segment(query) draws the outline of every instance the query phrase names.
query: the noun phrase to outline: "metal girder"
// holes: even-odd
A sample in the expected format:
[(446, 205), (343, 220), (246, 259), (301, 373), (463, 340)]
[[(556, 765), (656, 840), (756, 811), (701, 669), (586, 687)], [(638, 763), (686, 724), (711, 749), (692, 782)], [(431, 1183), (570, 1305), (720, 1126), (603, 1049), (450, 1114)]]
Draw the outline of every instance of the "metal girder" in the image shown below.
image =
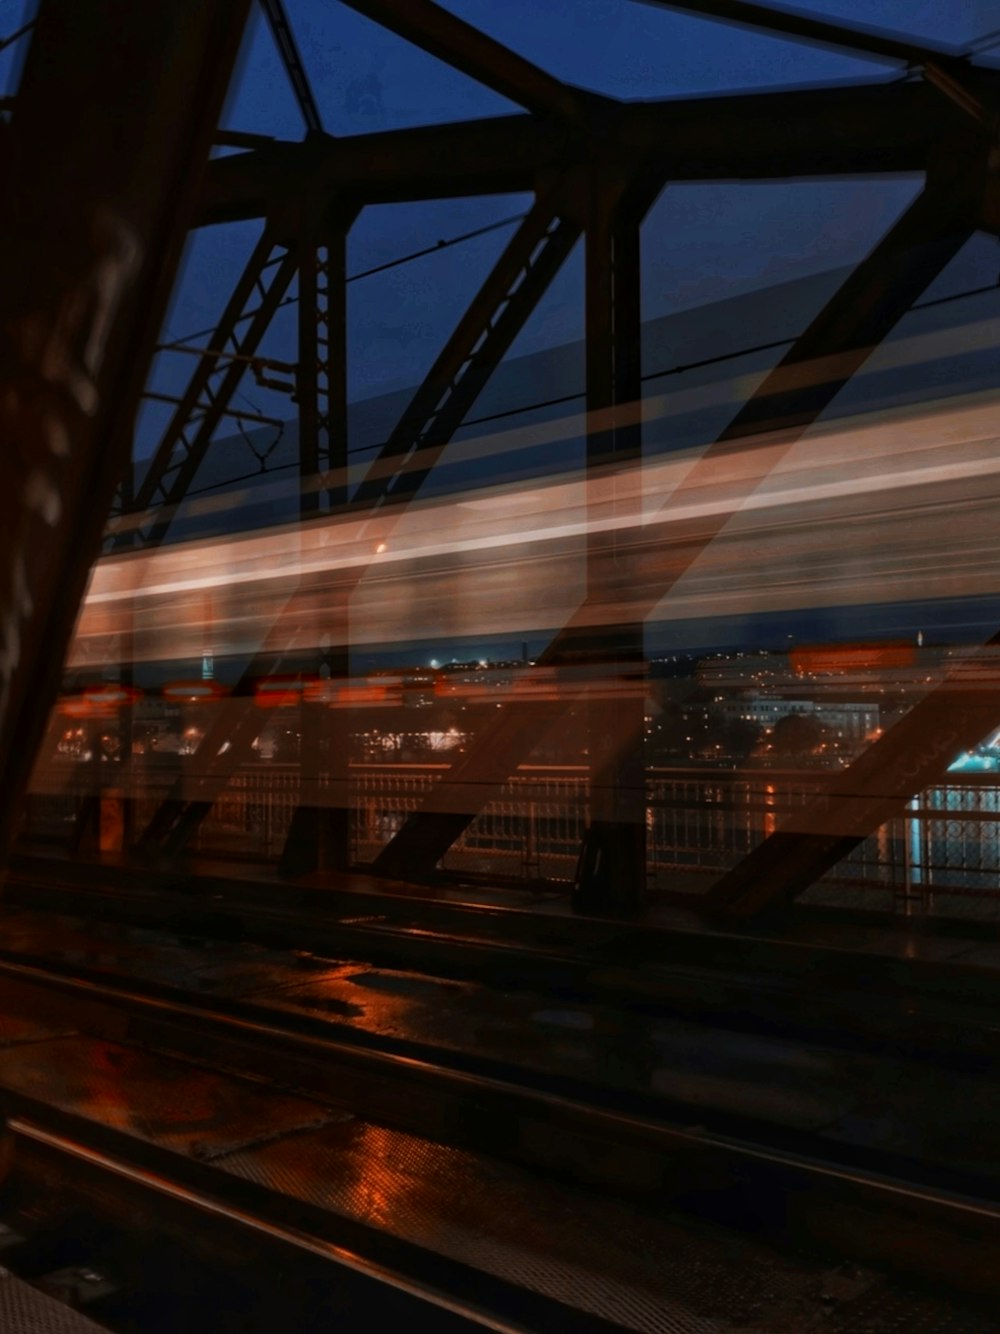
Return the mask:
[[(300, 516), (303, 521), (346, 504), (348, 466), (346, 241), (356, 210), (338, 219), (317, 223), (309, 217), (303, 219), (299, 239), (297, 407), (299, 411)], [(300, 799), (291, 821), (279, 865), (283, 874), (301, 874), (321, 868), (346, 867), (349, 851), (349, 811), (344, 800), (322, 807), (319, 788), (328, 781), (328, 793), (346, 794), (348, 773), (347, 727), (340, 710), (334, 723), (325, 704), (302, 701), (299, 705), (300, 739)], [(349, 593), (343, 592), (329, 604), (327, 624), (331, 647), (322, 653), (326, 669), (337, 679), (349, 672)]]
[[(717, 440), (699, 459), (671, 498), (671, 505), (682, 509), (685, 498), (716, 485), (718, 466), (739, 442), (758, 435), (766, 437), (728, 486), (732, 508), (705, 519), (647, 525), (630, 551), (626, 577), (620, 578), (621, 614), (636, 623), (648, 616), (705, 547), (717, 536), (735, 510), (830, 403), (841, 388), (971, 235), (980, 199), (980, 174), (958, 163), (956, 173), (929, 184), (862, 264), (854, 271)], [(561, 711), (557, 702), (542, 705), (506, 707), (474, 737), (464, 757), (458, 761), (377, 858), (374, 869), (385, 875), (418, 874), (432, 869), (490, 799), (495, 796)], [(607, 618), (602, 602), (588, 598), (546, 649), (539, 662), (556, 667), (577, 662), (593, 641), (593, 623)]]
[(721, 444), (765, 433), (781, 432), (781, 440), (797, 438), (808, 428), (975, 231), (979, 193), (969, 189), (969, 182), (950, 180), (928, 185), (864, 262), (850, 274), (836, 294), (785, 355), (720, 437)]
[[(782, 829), (769, 837), (717, 883), (706, 900), (710, 907), (745, 915), (788, 901), (847, 853), (926, 784), (929, 773), (943, 773), (961, 746), (979, 741), (992, 724), (977, 721), (977, 702), (966, 695), (959, 701), (944, 687), (845, 770), (808, 812), (802, 828)], [(936, 189), (927, 188), (874, 254), (844, 285), (838, 311), (828, 309), (803, 337), (807, 360), (820, 369), (806, 384), (796, 384), (796, 366), (787, 356), (729, 428), (729, 439), (768, 429), (780, 407), (782, 436), (791, 429), (797, 438), (857, 366), (952, 259), (972, 233), (979, 193), (954, 182), (949, 190), (939, 181)], [(968, 739), (945, 759), (939, 749), (927, 749), (927, 734), (941, 734), (942, 726)]]
[(958, 50), (931, 47), (883, 30), (831, 22), (798, 12), (752, 3), (747, 0), (641, 0), (647, 4), (682, 11), (826, 46), (834, 46), (859, 55), (904, 62), (908, 66), (921, 68), (928, 82), (972, 118), (987, 127), (992, 125), (992, 115), (967, 85), (969, 66)]
[(644, 4), (688, 13), (737, 25), (760, 29), (807, 42), (836, 47), (880, 59), (900, 61), (908, 65), (923, 65), (929, 60), (954, 60), (962, 54), (958, 49), (936, 48), (879, 28), (827, 20), (804, 12), (754, 3), (749, 0), (640, 0)]
[(532, 207), (469, 307), (352, 497), (352, 505), (373, 509), (414, 495), (454, 434), (581, 234), (580, 224), (561, 213), (550, 193), (545, 193)]
[[(636, 457), (640, 442), (635, 422), (616, 422), (607, 412), (639, 391), (638, 225), (663, 185), (659, 174), (643, 172), (636, 182), (619, 176), (613, 184), (596, 173), (587, 175), (592, 186), (583, 203), (580, 216), (588, 217), (587, 289), (588, 357), (588, 405), (593, 411), (588, 438), (590, 469), (609, 462), (614, 466)], [(496, 796), (520, 760), (564, 709), (557, 700), (504, 709), (476, 735), (470, 753), (459, 762), (374, 860), (373, 869), (379, 875), (411, 877), (428, 874), (487, 801)], [(599, 784), (607, 789), (607, 810), (599, 803), (597, 839), (604, 845), (616, 845), (615, 866), (636, 861), (628, 839), (611, 829), (630, 816), (635, 777), (619, 746), (609, 746), (598, 764)], [(607, 636), (570, 635), (561, 646), (574, 663), (589, 662), (607, 652)], [(615, 553), (603, 542), (588, 563), (588, 571), (603, 571), (590, 590), (594, 597), (604, 600), (606, 571), (614, 568)], [(615, 636), (615, 652), (635, 659), (634, 626)], [(602, 720), (592, 717), (596, 730), (602, 730)]]
[(347, 5), (429, 53), (533, 112), (572, 124), (581, 125), (587, 122), (591, 107), (605, 100), (571, 87), (430, 0), (343, 0)]
[(251, 256), (204, 354), (198, 358), (194, 372), (129, 507), (108, 523), (108, 536), (115, 550), (138, 544), (148, 547), (158, 545), (164, 540), (173, 518), (207, 452), (212, 439), (248, 366), (247, 358), (255, 352), (297, 269), (296, 249), (267, 225)]
[(271, 29), (273, 37), (308, 131), (312, 133), (321, 133), (323, 129), (320, 113), (282, 0), (259, 0)]
[(590, 468), (635, 461), (642, 451), (638, 422), (630, 420), (627, 426), (617, 420), (612, 410), (637, 399), (641, 391), (641, 287), (639, 230), (642, 218), (663, 185), (658, 179), (639, 206), (633, 208), (622, 190), (596, 170), (592, 175), (587, 212), (585, 277), (586, 404), (588, 413), (587, 462)]
[(346, 502), (347, 450), (347, 318), (346, 263), (347, 225), (324, 228), (323, 236), (307, 233), (299, 237), (298, 352), (295, 394), (299, 416), (300, 515), (304, 520), (328, 508), (334, 508)]
[(305, 190), (337, 197), (346, 194), (368, 203), (532, 190), (537, 171), (557, 164), (568, 155), (577, 136), (565, 127), (527, 115), (515, 115), (466, 122), (294, 143), (279, 141), (250, 151), (213, 159), (200, 221), (207, 225), (263, 216), (273, 198), (296, 195)]
[[(481, 391), (491, 374), (543, 295), (582, 230), (579, 224), (561, 216), (554, 200), (547, 195), (536, 203), (498, 260), (446, 346), (355, 493), (351, 503), (377, 508), (389, 493), (398, 509), (409, 502)], [(191, 796), (172, 795), (163, 802), (140, 840), (140, 847), (178, 853), (208, 811), (261, 724), (260, 710), (252, 712), (237, 702), (204, 737), (200, 748), (213, 759)], [(245, 680), (279, 670), (282, 657), (295, 647), (299, 626), (313, 616), (314, 589), (309, 584), (291, 597), (267, 639), (244, 673)], [(333, 596), (325, 585), (321, 591), (325, 606), (333, 602), (340, 616), (346, 617), (350, 595), (365, 570), (348, 571)]]
[[(615, 470), (641, 459), (641, 420), (634, 411), (621, 411), (641, 398), (641, 223), (662, 187), (662, 177), (635, 183), (594, 171), (588, 199), (585, 264), (585, 314), (588, 512), (586, 571), (588, 601), (608, 606), (617, 605), (619, 580), (627, 558), (618, 527), (605, 525), (611, 510), (616, 520), (635, 523), (632, 497), (617, 494)], [(574, 908), (610, 915), (631, 915), (643, 902), (646, 877), (646, 814), (644, 756), (644, 692), (632, 691), (619, 697), (590, 699), (586, 707), (589, 777), (589, 813), (571, 897)], [(598, 673), (642, 678), (643, 625), (633, 621), (605, 625), (595, 632), (588, 651)]]
[[(560, 217), (547, 199), (538, 201), (515, 234), (400, 419), (351, 500), (352, 505), (377, 510), (385, 503), (405, 503), (415, 496), (544, 291), (564, 261), (580, 232), (579, 226)], [(299, 875), (326, 865), (344, 865), (347, 859), (348, 809), (344, 799), (326, 811), (308, 800), (297, 808), (282, 855), (282, 870)], [(338, 734), (326, 756), (332, 769), (332, 792), (347, 794), (347, 719), (338, 711)], [(331, 615), (337, 644), (343, 645), (336, 667), (343, 674), (349, 670), (347, 639), (351, 585), (340, 586)], [(318, 785), (322, 746), (318, 731), (325, 709), (303, 729), (303, 780)], [(346, 455), (340, 475), (346, 477)], [(346, 385), (343, 406), (346, 421)]]
[[(781, 907), (810, 886), (886, 822), (903, 814), (908, 802), (923, 789), (946, 778), (948, 768), (960, 754), (982, 742), (1000, 722), (1000, 698), (995, 663), (990, 656), (982, 667), (971, 654), (967, 662), (958, 664), (937, 687), (846, 768), (823, 790), (714, 885), (705, 902), (708, 909), (743, 918)], [(1000, 646), (1000, 634), (989, 641), (987, 647)]]
[[(599, 138), (527, 114), (294, 144), (278, 143), (212, 160), (200, 221), (207, 224), (264, 216), (272, 199), (308, 190), (334, 197), (345, 193), (365, 203), (532, 190), (543, 171), (588, 166), (598, 161), (635, 166), (650, 160), (672, 181), (756, 180), (926, 171), (935, 146), (952, 126), (963, 131), (967, 120), (924, 83), (883, 83), (845, 88), (763, 93), (616, 105), (605, 118)], [(996, 96), (1000, 75), (977, 70), (974, 86), (984, 96)]]
[(113, 494), (128, 466), (133, 417), (188, 226), (193, 220), (211, 140), (241, 39), (247, 6), (244, 0), (211, 0), (184, 8), (169, 0), (124, 6), (115, 0), (42, 0), (27, 55), (9, 136), (11, 159), (5, 184), (4, 245), (0, 254), (0, 417), (5, 448), (0, 453), (0, 572), (0, 753), (3, 799), (0, 809), (0, 855), (9, 847), (14, 820), (58, 686), (67, 646)]

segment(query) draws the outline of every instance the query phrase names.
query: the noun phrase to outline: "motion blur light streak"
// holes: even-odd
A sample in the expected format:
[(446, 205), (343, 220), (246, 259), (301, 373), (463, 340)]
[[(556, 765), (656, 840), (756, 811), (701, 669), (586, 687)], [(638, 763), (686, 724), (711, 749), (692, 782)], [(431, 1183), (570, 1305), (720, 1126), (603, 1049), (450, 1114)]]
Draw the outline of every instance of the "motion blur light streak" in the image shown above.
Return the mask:
[[(388, 509), (374, 518), (339, 517), (224, 539), (204, 539), (151, 551), (104, 558), (95, 568), (69, 656), (70, 667), (112, 659), (114, 637), (131, 633), (136, 663), (195, 659), (210, 641), (222, 656), (243, 654), (265, 641), (291, 591), (307, 585), (318, 598), (311, 632), (300, 617), (295, 626), (298, 646), (319, 645), (324, 601), (348, 574), (352, 580), (352, 640), (357, 645), (412, 641), (439, 636), (474, 640), (559, 627), (583, 604), (587, 535), (615, 532), (639, 608), (675, 541), (695, 542), (700, 521), (731, 517), (647, 620), (1000, 593), (1000, 563), (992, 555), (992, 508), (1000, 494), (995, 401), (988, 398), (815, 431), (786, 452), (767, 438), (742, 443), (706, 466), (694, 450), (586, 479), (562, 479), (414, 503), (402, 514)], [(621, 607), (586, 606), (592, 624), (621, 615)]]
[[(581, 411), (543, 422), (532, 422), (462, 438), (450, 445), (441, 466), (466, 468), (476, 463), (488, 464), (490, 479), (503, 477), (505, 461), (521, 453), (586, 437), (587, 431), (641, 424), (645, 430), (647, 451), (670, 447), (673, 423), (704, 410), (738, 409), (759, 385), (763, 372), (737, 374), (705, 385), (679, 387), (666, 394), (644, 396), (641, 401), (589, 414)], [(953, 356), (990, 351), (996, 342), (995, 322), (987, 319), (961, 325), (961, 339), (954, 346), (937, 331), (897, 338), (880, 348), (851, 378), (856, 386), (896, 368), (915, 372)], [(267, 496), (276, 500), (345, 487), (352, 492), (365, 477), (391, 479), (397, 463), (389, 460), (376, 464), (360, 461), (325, 471), (321, 477), (283, 480), (275, 474), (267, 474)], [(242, 490), (217, 482), (212, 489), (226, 488), (221, 494), (195, 494), (178, 508), (188, 517), (204, 519), (212, 515), (225, 515), (244, 504), (260, 501), (261, 490), (248, 487)], [(784, 374), (784, 384), (801, 386), (837, 376), (839, 364), (835, 357), (798, 365)], [(115, 533), (139, 531), (149, 523), (150, 514), (130, 514), (115, 519)], [(408, 465), (419, 470), (434, 452), (416, 446)], [(366, 452), (380, 446), (365, 446)], [(531, 404), (520, 411), (531, 412)]]
[[(0, 374), (19, 413), (0, 499), (12, 535), (0, 656), (12, 668), (0, 856), (9, 851), (0, 987), (0, 1093), (16, 1114), (0, 1233), (3, 1268), (113, 1327), (324, 1331), (332, 1314), (361, 1327), (559, 1329), (978, 1327), (941, 1290), (967, 1286), (971, 1314), (999, 1295), (1000, 1147), (984, 1130), (1000, 1100), (991, 1064), (1000, 896), (1000, 393), (1000, 66), (982, 63), (990, 0), (965, 0), (895, 36), (748, 1), (261, 0), (220, 126), (218, 113), (247, 0), (203, 0), (219, 38), (165, 0), (24, 0), (38, 8), (20, 86), (0, 90), (0, 159), (12, 166)], [(132, 242), (149, 263), (117, 302), (107, 285)], [(32, 443), (54, 430), (61, 462), (49, 478)], [(897, 1302), (889, 1271), (915, 1280)]]

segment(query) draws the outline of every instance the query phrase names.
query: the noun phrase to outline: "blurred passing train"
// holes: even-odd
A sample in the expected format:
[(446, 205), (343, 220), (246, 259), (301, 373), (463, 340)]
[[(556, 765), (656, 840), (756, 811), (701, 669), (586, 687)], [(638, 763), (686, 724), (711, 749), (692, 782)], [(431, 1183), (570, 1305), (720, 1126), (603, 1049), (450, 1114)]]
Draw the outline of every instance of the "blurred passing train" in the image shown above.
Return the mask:
[[(620, 650), (626, 627), (640, 627), (647, 657), (692, 645), (751, 643), (762, 621), (789, 626), (788, 640), (804, 638), (799, 627), (822, 611), (831, 642), (942, 633), (974, 647), (1000, 627), (1000, 560), (994, 540), (1000, 506), (997, 400), (980, 396), (818, 428), (792, 444), (775, 437), (664, 454), (624, 467), (496, 486), (250, 532), (107, 556), (95, 565), (66, 666), (69, 688), (57, 707), (36, 774), (36, 791), (66, 785), (66, 759), (87, 754), (101, 764), (160, 749), (197, 755), (199, 763), (241, 762), (266, 733), (265, 719), (296, 708), (342, 714), (393, 730), (388, 718), (419, 706), (451, 702), (479, 711), (547, 698), (578, 706), (596, 696), (641, 699), (646, 689), (640, 664)], [(907, 666), (888, 655), (876, 688), (929, 689), (948, 666), (921, 654)], [(458, 670), (429, 664), (486, 643), (506, 650)], [(577, 658), (544, 646), (567, 642), (567, 634), (592, 647)]]

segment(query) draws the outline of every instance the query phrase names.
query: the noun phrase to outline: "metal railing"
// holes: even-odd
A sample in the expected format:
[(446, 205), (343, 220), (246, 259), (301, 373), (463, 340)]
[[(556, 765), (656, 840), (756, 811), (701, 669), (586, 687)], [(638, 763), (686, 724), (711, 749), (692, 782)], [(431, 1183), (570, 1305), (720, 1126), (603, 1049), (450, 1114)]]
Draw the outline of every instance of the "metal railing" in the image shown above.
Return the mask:
[[(812, 901), (860, 904), (903, 911), (933, 910), (941, 897), (965, 902), (965, 910), (1000, 915), (1000, 777), (981, 773), (927, 789), (911, 802), (904, 814), (886, 823), (806, 893)], [(784, 770), (741, 771), (673, 768), (647, 770), (646, 786), (648, 868), (652, 889), (694, 894), (706, 891), (721, 873), (736, 864), (824, 786), (825, 773)], [(588, 775), (585, 766), (534, 765), (520, 769), (458, 839), (441, 863), (446, 870), (528, 884), (568, 885), (572, 881), (589, 812)], [(299, 766), (261, 761), (236, 771), (192, 843), (196, 851), (273, 860), (280, 854), (300, 795)], [(351, 857), (357, 865), (371, 862), (447, 771), (447, 764), (352, 764), (349, 778)], [(48, 797), (45, 809), (36, 801), (33, 818), (65, 826), (73, 811), (70, 798)], [(137, 826), (150, 817), (161, 792), (140, 789), (134, 799)]]

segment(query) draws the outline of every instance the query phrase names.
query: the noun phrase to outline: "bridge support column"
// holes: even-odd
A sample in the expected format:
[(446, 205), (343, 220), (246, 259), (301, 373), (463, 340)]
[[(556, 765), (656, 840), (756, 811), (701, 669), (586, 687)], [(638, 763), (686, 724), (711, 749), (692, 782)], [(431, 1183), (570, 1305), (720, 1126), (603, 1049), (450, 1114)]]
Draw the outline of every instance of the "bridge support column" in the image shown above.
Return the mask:
[[(347, 505), (346, 244), (356, 209), (335, 222), (303, 219), (299, 242), (298, 359), (296, 390), (299, 414), (300, 522)], [(315, 700), (304, 699), (300, 707), (300, 753), (301, 795), (281, 856), (280, 869), (287, 875), (307, 874), (316, 870), (345, 869), (350, 860), (347, 713), (342, 708), (331, 709), (321, 687)], [(320, 669), (331, 683), (331, 693), (349, 674), (349, 589), (319, 591), (313, 613)]]
[(590, 776), (590, 811), (572, 896), (574, 909), (616, 916), (633, 915), (641, 909), (645, 893), (646, 869), (644, 746), (643, 625), (621, 619), (630, 599), (628, 557), (621, 549), (616, 523), (627, 521), (636, 498), (623, 492), (618, 473), (641, 458), (641, 375), (640, 222), (652, 199), (647, 193), (641, 205), (634, 193), (594, 172), (588, 198), (585, 265), (586, 289), (587, 474), (588, 482), (587, 602), (591, 624), (582, 628), (583, 642), (570, 653), (590, 675), (587, 735)]

